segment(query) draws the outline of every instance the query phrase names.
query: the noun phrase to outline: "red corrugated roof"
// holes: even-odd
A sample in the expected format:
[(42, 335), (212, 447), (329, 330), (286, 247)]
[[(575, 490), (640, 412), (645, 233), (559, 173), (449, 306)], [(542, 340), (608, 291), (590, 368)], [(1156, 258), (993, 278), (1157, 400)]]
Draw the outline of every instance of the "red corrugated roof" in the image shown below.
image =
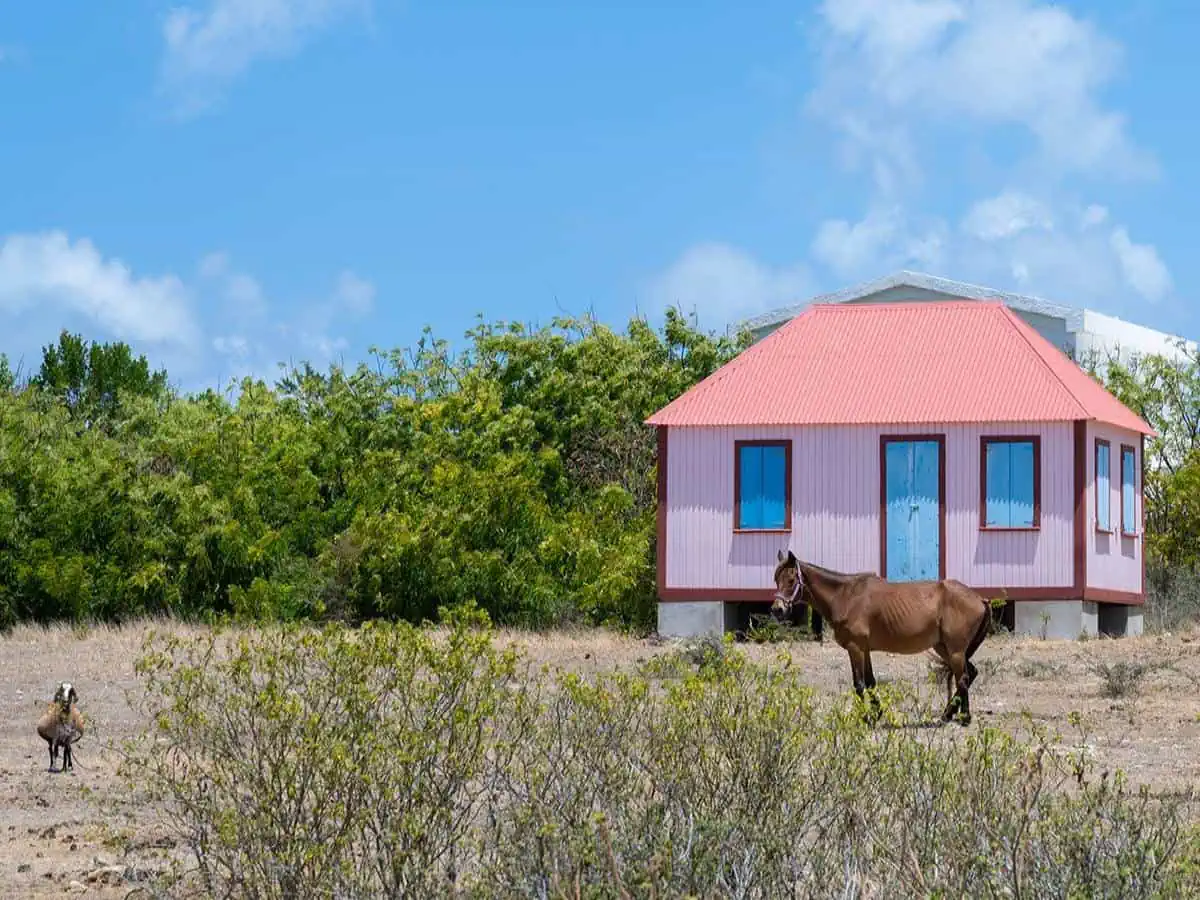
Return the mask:
[(647, 419), (647, 424), (674, 426), (949, 423), (1094, 420), (1152, 435), (1153, 429), (1003, 303), (976, 301), (851, 304), (815, 304)]

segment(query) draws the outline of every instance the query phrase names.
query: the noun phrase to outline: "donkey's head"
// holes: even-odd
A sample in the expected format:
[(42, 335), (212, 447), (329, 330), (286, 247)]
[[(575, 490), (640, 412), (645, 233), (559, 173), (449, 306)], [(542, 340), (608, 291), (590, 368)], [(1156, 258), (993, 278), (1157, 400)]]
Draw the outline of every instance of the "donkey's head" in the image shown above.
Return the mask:
[(77, 701), (77, 692), (71, 682), (63, 681), (58, 686), (53, 700), (65, 709), (69, 710), (73, 704)]
[(802, 603), (803, 579), (799, 566), (799, 561), (790, 549), (785, 555), (784, 550), (778, 550), (778, 563), (774, 572), (774, 580), (776, 589), (771, 608), (772, 617), (780, 622), (790, 618), (797, 604)]

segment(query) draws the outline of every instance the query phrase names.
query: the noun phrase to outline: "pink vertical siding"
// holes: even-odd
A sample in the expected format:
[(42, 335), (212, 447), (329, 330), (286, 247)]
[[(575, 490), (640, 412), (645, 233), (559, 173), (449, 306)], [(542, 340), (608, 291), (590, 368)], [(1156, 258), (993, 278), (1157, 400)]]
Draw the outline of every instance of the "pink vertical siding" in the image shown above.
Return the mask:
[[(811, 426), (799, 428), (670, 428), (668, 461), (666, 586), (670, 588), (770, 588), (777, 550), (790, 548), (803, 557), (841, 571), (880, 571), (880, 434), (944, 433), (946, 445), (946, 575), (977, 587), (1071, 587), (1073, 580), (1073, 424), (1034, 424), (932, 427)], [(1039, 532), (979, 532), (980, 434), (1041, 434), (1042, 465), (1041, 528)], [(792, 534), (734, 534), (732, 528), (734, 456), (734, 439), (791, 439), (793, 443)]]
[[(1135, 519), (1137, 530), (1141, 532), (1141, 439), (1137, 433), (1118, 428), (1090, 423), (1087, 434), (1087, 519), (1085, 529), (1085, 541), (1087, 548), (1087, 586), (1095, 588), (1140, 593), (1142, 589), (1142, 537), (1126, 537), (1121, 534), (1121, 478), (1120, 455), (1122, 444), (1133, 446), (1135, 453)], [(1096, 530), (1095, 442), (1098, 437), (1110, 443), (1110, 518), (1114, 531), (1109, 535)]]

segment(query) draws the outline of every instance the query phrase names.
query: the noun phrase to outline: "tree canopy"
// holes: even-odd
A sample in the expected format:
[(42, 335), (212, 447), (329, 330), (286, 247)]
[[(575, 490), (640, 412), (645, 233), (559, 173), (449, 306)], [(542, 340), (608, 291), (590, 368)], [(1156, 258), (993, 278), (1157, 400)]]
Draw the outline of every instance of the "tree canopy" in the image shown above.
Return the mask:
[(0, 620), (122, 619), (156, 612), (198, 617), (220, 612), (255, 618), (339, 617), (353, 622), (378, 616), (416, 620), (473, 598), (500, 623), (541, 626), (572, 621), (647, 626), (654, 611), (655, 442), (643, 419), (746, 347), (749, 338), (703, 334), (672, 310), (661, 333), (636, 318), (620, 333), (587, 318), (562, 318), (545, 327), (480, 323), (468, 333), (468, 348), (456, 356), (426, 329), (415, 348), (372, 351), (373, 363), (355, 369), (294, 367), (274, 385), (246, 379), (230, 399), (212, 392), (176, 397), (166, 378), (123, 343), (90, 343), (67, 332), (44, 351), (42, 367), (27, 384), (17, 385), (5, 362), (0, 393)]

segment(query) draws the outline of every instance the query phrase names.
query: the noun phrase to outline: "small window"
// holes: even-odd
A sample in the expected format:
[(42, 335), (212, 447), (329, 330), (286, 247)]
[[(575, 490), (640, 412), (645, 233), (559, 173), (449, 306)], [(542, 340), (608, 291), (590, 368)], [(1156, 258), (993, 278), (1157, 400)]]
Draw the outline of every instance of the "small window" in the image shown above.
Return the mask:
[(981, 438), (982, 454), (981, 486), (982, 490), (981, 527), (987, 529), (1036, 529), (1040, 527), (1040, 438), (1036, 436), (1016, 437), (985, 437)]
[(735, 445), (735, 530), (791, 531), (791, 441), (737, 441)]
[(1136, 504), (1135, 481), (1135, 467), (1136, 457), (1134, 447), (1123, 445), (1121, 449), (1121, 502), (1122, 532), (1127, 535), (1136, 535)]
[(1095, 484), (1096, 526), (1099, 531), (1108, 532), (1112, 531), (1111, 510), (1111, 469), (1110, 446), (1108, 441), (1097, 439), (1095, 450)]

